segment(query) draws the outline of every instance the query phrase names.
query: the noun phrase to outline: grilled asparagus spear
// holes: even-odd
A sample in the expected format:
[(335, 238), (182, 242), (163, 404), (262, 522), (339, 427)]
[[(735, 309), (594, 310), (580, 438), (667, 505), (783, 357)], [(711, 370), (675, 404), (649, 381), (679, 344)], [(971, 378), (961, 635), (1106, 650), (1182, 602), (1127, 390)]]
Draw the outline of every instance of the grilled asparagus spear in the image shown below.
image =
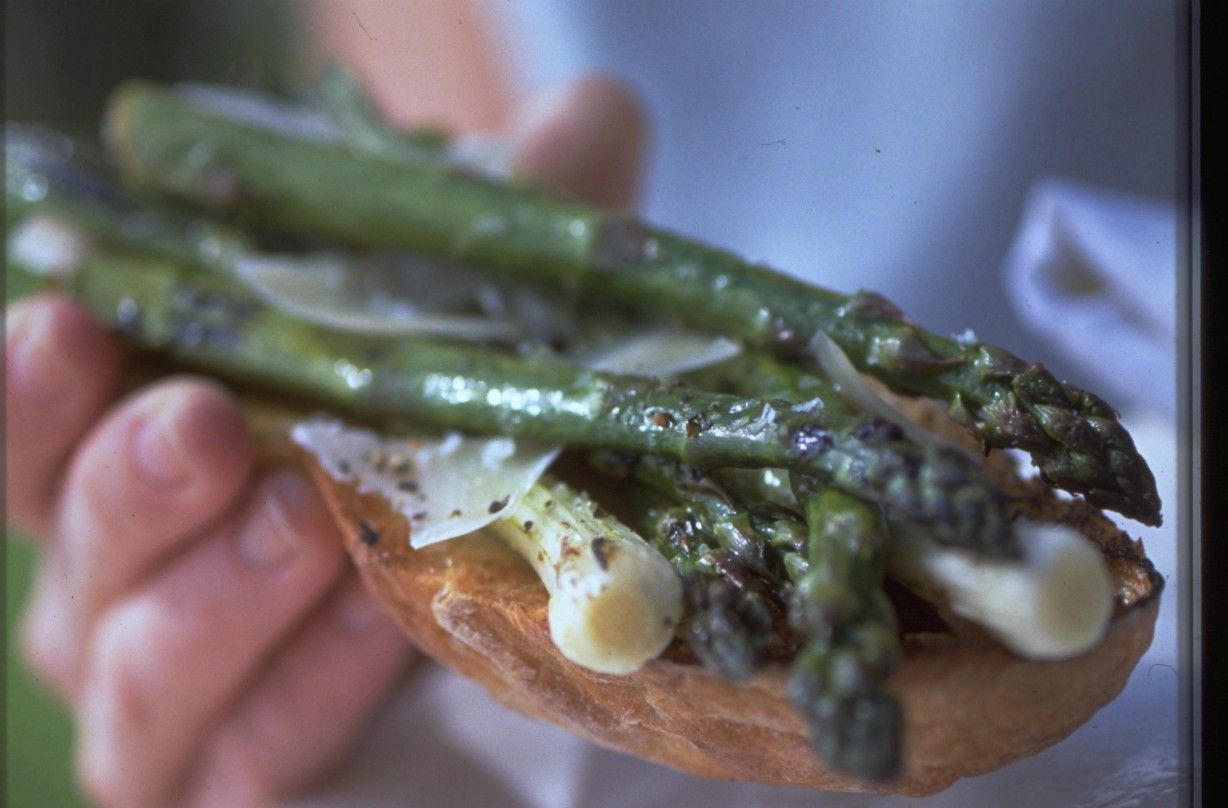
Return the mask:
[[(644, 528), (680, 572), (692, 615), (687, 638), (699, 659), (723, 676), (735, 680), (745, 677), (772, 648), (793, 639), (769, 620), (784, 604), (772, 595), (786, 594), (789, 622), (805, 643), (791, 665), (790, 696), (810, 725), (814, 745), (821, 756), (839, 768), (868, 779), (886, 779), (898, 771), (902, 716), (898, 703), (886, 692), (884, 682), (900, 658), (895, 613), (883, 589), (887, 531), (877, 508), (840, 492), (807, 484), (805, 519), (808, 531), (805, 567), (785, 560), (800, 551), (789, 541), (776, 541), (756, 525), (748, 505), (721, 491), (711, 479), (681, 464), (654, 456), (618, 459), (598, 458), (600, 468), (620, 472), (673, 503)], [(789, 570), (798, 571), (795, 584), (788, 579)], [(767, 580), (766, 592), (754, 583)], [(787, 519), (776, 521), (778, 532)]]
[(816, 477), (887, 507), (898, 517), (922, 527), (936, 541), (971, 547), (990, 555), (1017, 555), (1000, 495), (973, 461), (957, 452), (926, 449), (905, 441), (898, 430), (877, 420), (829, 413), (819, 399), (798, 403), (710, 394), (668, 383), (601, 374), (542, 357), (523, 358), (496, 351), (415, 338), (388, 340), (321, 330), (269, 309), (231, 280), (191, 270), (168, 261), (100, 250), (82, 258), (83, 265), (65, 281), (65, 288), (103, 320), (137, 342), (225, 375), (329, 404), (368, 420), (413, 419), (419, 423), (589, 447), (665, 455), (698, 467), (786, 467)]
[(790, 697), (812, 727), (812, 740), (821, 756), (845, 770), (869, 779), (886, 779), (898, 772), (902, 714), (898, 702), (886, 692), (883, 683), (901, 658), (894, 611), (882, 588), (886, 530), (876, 509), (833, 489), (818, 489), (806, 502), (806, 518), (809, 529), (809, 569), (797, 587), (792, 618), (810, 640), (793, 662), (790, 680)]
[[(812, 741), (825, 760), (867, 779), (889, 779), (900, 767), (900, 734), (904, 716), (897, 701), (886, 692), (884, 683), (901, 657), (894, 610), (882, 587), (887, 553), (887, 528), (876, 506), (838, 491), (824, 488), (807, 477), (793, 477), (794, 502), (804, 503), (804, 524), (790, 518), (787, 508), (773, 524), (770, 542), (783, 552), (780, 563), (794, 574), (789, 619), (807, 642), (792, 663), (789, 695), (810, 724)], [(851, 410), (828, 380), (751, 351), (741, 356), (688, 374), (696, 383), (711, 389), (796, 400), (820, 395), (832, 410)], [(722, 479), (735, 495), (780, 498), (760, 473), (753, 481), (744, 471), (726, 471)], [(799, 527), (808, 530), (805, 550), (788, 541)]]
[[(784, 548), (783, 557), (793, 562), (783, 574), (797, 583), (796, 623), (819, 637), (797, 658), (793, 693), (816, 728), (816, 742), (826, 743), (825, 756), (870, 778), (892, 772), (893, 742), (883, 740), (883, 733), (898, 735), (898, 711), (878, 687), (896, 653), (882, 640), (892, 632), (890, 611), (872, 579), (881, 580), (881, 541), (870, 527), (876, 509), (836, 489), (824, 489), (807, 500), (811, 526), (810, 558), (800, 559), (796, 533), (787, 519), (766, 522), (717, 499), (697, 498), (687, 516), (701, 515), (711, 527), (706, 535), (724, 546), (690, 561), (725, 568), (724, 583), (735, 577), (728, 570), (764, 575), (764, 548)], [(437, 405), (413, 403), (403, 410), (394, 402), (400, 390), (375, 390), (371, 383), (382, 368), (401, 369), (394, 351), (376, 341), (330, 335), (344, 344), (340, 360), (327, 367), (327, 351), (317, 353), (319, 333), (300, 325), (283, 329), (275, 322), (280, 315), (266, 311), (241, 289), (187, 268), (193, 263), (217, 266), (187, 228), (123, 229), (117, 241), (144, 249), (162, 258), (105, 252), (85, 260), (85, 271), (68, 283), (98, 308), (98, 313), (139, 339), (149, 339), (192, 360), (259, 379), (278, 359), (303, 358), (307, 376), (299, 390), (378, 419), (406, 414), (451, 426), (449, 419), (418, 412), (415, 407), (431, 408)], [(763, 365), (751, 405), (765, 404), (773, 419), (789, 399), (795, 416), (819, 409), (822, 413), (812, 426), (837, 434), (852, 434), (855, 443), (907, 443), (887, 424), (862, 417), (843, 406), (829, 387), (792, 367)], [(746, 669), (772, 631), (755, 599), (744, 595), (760, 591), (746, 587), (724, 590), (710, 582), (692, 596), (712, 620), (698, 624), (707, 634), (707, 647), (722, 658), (727, 670)], [(683, 409), (698, 396), (700, 404), (732, 406), (732, 400), (665, 385), (640, 384), (620, 393), (618, 409), (631, 415), (620, 427), (664, 427), (658, 416), (673, 417), (661, 402), (673, 395)], [(810, 475), (824, 469), (803, 463), (772, 462), (751, 452), (751, 462), (732, 459), (733, 443), (702, 446), (697, 453), (679, 449), (667, 437), (661, 444), (621, 443), (626, 437), (603, 438), (597, 445), (636, 451), (661, 451), (689, 461), (715, 465), (786, 466)], [(60, 211), (102, 233), (119, 221), (127, 226), (140, 221), (142, 209), (116, 204), (93, 188), (82, 188)], [(409, 343), (407, 349), (435, 350), (427, 364), (443, 359), (444, 374), (507, 358), (475, 351), (463, 360), (453, 351), (464, 350), (425, 341)], [(560, 439), (555, 433), (541, 434), (512, 386), (502, 385), (494, 398), (507, 397), (510, 408), (523, 410), (514, 416), (514, 433), (529, 421), (525, 434)], [(474, 388), (463, 373), (451, 377), (454, 394), (482, 395), (490, 406), (489, 387)], [(868, 493), (855, 465), (837, 468), (828, 479), (837, 479), (842, 470), (854, 481), (845, 485), (862, 496)], [(846, 547), (830, 536), (816, 550), (816, 538), (822, 524), (841, 531)], [(603, 397), (621, 381), (591, 373), (585, 382), (597, 382)], [(932, 531), (936, 523), (916, 522), (925, 512), (904, 510), (897, 515)], [(567, 393), (549, 397), (551, 407), (579, 399), (573, 387)], [(83, 280), (92, 268), (112, 277), (112, 285)], [(1008, 541), (980, 546), (989, 553), (1012, 554)], [(160, 293), (176, 292), (171, 306), (152, 305)], [(480, 431), (477, 419), (505, 417), (473, 413), (464, 425)], [(895, 494), (880, 492), (880, 500), (891, 507), (899, 506)], [(733, 431), (738, 423), (717, 420), (706, 425)], [(539, 387), (524, 394), (540, 403), (545, 390)], [(23, 186), (20, 192), (23, 203), (38, 203)], [(675, 526), (681, 523), (678, 512), (662, 516)], [(239, 368), (248, 359), (257, 359), (256, 368)], [(862, 433), (854, 435), (847, 425), (856, 422)], [(938, 477), (925, 484), (956, 482)], [(732, 632), (727, 628), (731, 620), (742, 621)], [(729, 638), (745, 640), (740, 650)], [(546, 361), (544, 370), (562, 371)], [(530, 384), (544, 378), (529, 373)], [(692, 440), (691, 423), (683, 431)], [(658, 405), (660, 409), (645, 408), (644, 402)], [(836, 582), (834, 591), (821, 582)]]
[(695, 323), (783, 355), (805, 354), (817, 332), (830, 336), (857, 365), (899, 391), (947, 400), (950, 412), (988, 446), (1027, 449), (1046, 481), (1148, 524), (1160, 523), (1160, 507), (1153, 476), (1111, 407), (1091, 393), (1058, 381), (1044, 368), (989, 345), (946, 338), (924, 331), (877, 294), (859, 292), (851, 297), (811, 286), (718, 250), (628, 218), (485, 179), (436, 160), (416, 160), (398, 153), (357, 149), (338, 131), (281, 126), (279, 117), (246, 115), (199, 96), (134, 82), (114, 96), (105, 128), (110, 151), (133, 182), (254, 222), (299, 229), (361, 246), (409, 248), (528, 276), (548, 278), (642, 307), (685, 312)]
[(777, 584), (752, 568), (732, 550), (721, 546), (717, 538), (704, 530), (689, 505), (658, 495), (657, 502), (644, 508), (641, 514), (642, 532), (672, 564), (681, 579), (689, 617), (686, 628), (686, 638), (689, 646), (700, 661), (726, 679), (736, 681), (746, 678), (767, 654), (786, 653), (793, 648), (780, 617), (784, 612)]

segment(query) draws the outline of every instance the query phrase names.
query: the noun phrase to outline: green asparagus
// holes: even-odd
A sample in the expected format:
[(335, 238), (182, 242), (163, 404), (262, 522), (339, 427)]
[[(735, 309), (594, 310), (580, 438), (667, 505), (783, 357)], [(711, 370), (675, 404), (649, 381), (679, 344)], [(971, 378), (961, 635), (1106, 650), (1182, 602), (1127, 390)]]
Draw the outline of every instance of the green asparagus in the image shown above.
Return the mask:
[[(830, 381), (807, 371), (816, 335), (827, 334), (864, 370), (904, 392), (939, 397), (987, 445), (1029, 449), (1046, 480), (1138, 519), (1159, 523), (1159, 506), (1150, 472), (1108, 405), (995, 348), (926, 334), (876, 294), (845, 296), (812, 287), (639, 222), (479, 177), (457, 164), (437, 133), (403, 135), (382, 122), (353, 80), (333, 73), (320, 90), (325, 112), (310, 119), (234, 110), (234, 98), (199, 90), (184, 94), (136, 85), (117, 96), (106, 127), (110, 148), (136, 186), (227, 214), (229, 221), (206, 220), (117, 189), (103, 177), (80, 171), (70, 144), (44, 132), (6, 127), (7, 226), (29, 213), (48, 213), (89, 234), (94, 247), (62, 281), (63, 288), (131, 341), (242, 382), (316, 402), (388, 428), (402, 423), (494, 433), (627, 454), (645, 532), (678, 571), (691, 613), (686, 635), (696, 657), (729, 679), (743, 679), (764, 657), (793, 658), (789, 694), (807, 720), (820, 755), (841, 769), (872, 780), (897, 773), (902, 715), (883, 685), (900, 655), (894, 612), (883, 590), (886, 517), (931, 541), (1006, 560), (1022, 557), (1002, 499), (974, 462), (955, 449), (917, 444), (893, 424), (857, 410)], [(652, 381), (583, 370), (545, 353), (529, 356), (414, 337), (393, 340), (323, 329), (270, 309), (235, 279), (235, 256), (250, 256), (263, 234), (237, 230), (236, 222), (285, 229), (354, 246), (414, 250), (610, 298), (637, 310), (685, 311), (694, 323), (742, 340), (756, 350), (674, 381)]]
[(806, 502), (806, 520), (809, 527), (809, 570), (796, 588), (790, 618), (809, 641), (791, 664), (790, 697), (811, 726), (811, 738), (821, 756), (843, 769), (868, 779), (888, 779), (899, 770), (902, 711), (897, 701), (885, 691), (884, 683), (901, 656), (893, 607), (882, 589), (886, 531), (877, 509), (833, 489), (821, 489)]
[(774, 583), (752, 569), (731, 550), (719, 546), (719, 540), (703, 531), (688, 504), (658, 504), (644, 510), (641, 518), (642, 530), (673, 565), (682, 581), (689, 617), (686, 624), (686, 639), (692, 651), (701, 662), (727, 680), (738, 681), (750, 675), (766, 656), (786, 656), (794, 647), (784, 632), (784, 607)]
[[(812, 741), (824, 759), (868, 779), (886, 779), (899, 770), (902, 712), (898, 703), (885, 691), (884, 682), (900, 657), (894, 610), (883, 589), (887, 537), (886, 526), (874, 505), (818, 485), (814, 479), (790, 474), (793, 503), (805, 503), (805, 525), (809, 527), (805, 565), (795, 561), (801, 552), (777, 538), (774, 545), (785, 550), (781, 562), (794, 573), (789, 617), (798, 632), (809, 639), (792, 664), (789, 695), (810, 724)], [(818, 395), (835, 411), (852, 411), (827, 380), (760, 354), (750, 353), (691, 373), (687, 377), (710, 389), (796, 400)], [(749, 488), (762, 498), (784, 499), (775, 491), (765, 491), (769, 482), (762, 474), (752, 481), (744, 471), (725, 471), (729, 488), (744, 494)], [(784, 510), (773, 524), (776, 536), (789, 536), (798, 522)], [(770, 481), (779, 487), (782, 481), (775, 475)]]
[(64, 287), (103, 320), (136, 342), (225, 375), (325, 403), (369, 420), (412, 419), (424, 424), (590, 447), (664, 455), (698, 467), (785, 467), (816, 476), (885, 506), (900, 518), (923, 527), (936, 541), (975, 548), (989, 555), (1017, 555), (1001, 498), (974, 462), (957, 452), (927, 450), (905, 441), (897, 429), (874, 419), (829, 415), (819, 398), (799, 404), (704, 393), (672, 383), (611, 376), (543, 357), (527, 358), (418, 338), (387, 340), (321, 330), (269, 309), (231, 281), (180, 267), (163, 260), (99, 251), (88, 256)]
[(660, 457), (594, 453), (590, 461), (600, 471), (635, 487), (633, 502), (638, 503), (644, 531), (671, 562), (682, 579), (690, 613), (686, 639), (698, 659), (728, 680), (736, 681), (749, 676), (760, 661), (768, 655), (780, 656), (793, 645), (782, 632), (785, 604), (782, 593), (787, 589), (769, 557), (770, 547), (756, 531), (747, 508), (732, 502), (715, 488), (711, 480), (696, 469)]
[(414, 249), (527, 276), (548, 278), (639, 307), (685, 312), (695, 323), (786, 356), (804, 355), (817, 332), (826, 333), (856, 364), (900, 392), (939, 398), (987, 446), (1026, 449), (1048, 482), (1150, 525), (1160, 523), (1160, 507), (1153, 476), (1111, 407), (1090, 393), (1058, 381), (1045, 369), (992, 346), (937, 336), (908, 321), (897, 308), (876, 294), (860, 292), (851, 297), (816, 288), (721, 251), (624, 217), (479, 177), (446, 164), (357, 149), (346, 140), (304, 136), (235, 116), (231, 111), (170, 90), (134, 82), (115, 95), (105, 129), (110, 151), (132, 182), (256, 223), (295, 228), (355, 245)]
[(234, 257), (251, 249), (247, 236), (220, 223), (186, 215), (150, 199), (142, 199), (117, 184), (106, 167), (84, 158), (80, 143), (45, 127), (8, 123), (4, 128), (6, 199), (6, 220), (10, 227), (33, 213), (61, 219), (105, 244), (232, 274)]
[[(721, 491), (710, 478), (676, 462), (650, 456), (628, 458), (598, 457), (598, 466), (648, 487), (674, 505), (652, 513), (646, 528), (681, 575), (691, 614), (687, 640), (701, 661), (731, 681), (745, 677), (773, 647), (791, 636), (769, 623), (769, 616), (783, 605), (772, 595), (786, 594), (789, 623), (806, 644), (793, 660), (789, 695), (810, 724), (813, 743), (824, 760), (866, 779), (886, 779), (898, 771), (902, 711), (883, 685), (900, 657), (894, 610), (882, 587), (886, 540), (885, 525), (876, 508), (853, 497), (806, 482), (798, 487), (806, 506), (808, 558), (804, 566), (788, 561), (801, 551), (789, 526), (802, 527), (798, 517), (777, 509), (776, 540), (760, 530), (751, 514), (753, 507)], [(723, 567), (718, 558), (734, 563)]]

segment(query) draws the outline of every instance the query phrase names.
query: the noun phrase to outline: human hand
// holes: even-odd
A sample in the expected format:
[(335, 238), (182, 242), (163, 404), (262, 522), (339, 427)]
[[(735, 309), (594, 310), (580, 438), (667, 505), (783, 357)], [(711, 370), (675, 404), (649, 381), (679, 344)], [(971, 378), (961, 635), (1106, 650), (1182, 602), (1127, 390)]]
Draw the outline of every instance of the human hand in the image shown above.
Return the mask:
[[(317, 780), (335, 765), (404, 668), (411, 652), (401, 633), (364, 592), (323, 503), (301, 470), (263, 467), (235, 399), (217, 383), (185, 375), (167, 379), (118, 398), (121, 349), (82, 309), (64, 298), (44, 294), (10, 306), (6, 326), (6, 504), (10, 520), (40, 541), (41, 564), (22, 630), (26, 658), (43, 683), (69, 707), (78, 728), (77, 767), (85, 793), (103, 805), (253, 805), (266, 803)], [(645, 138), (638, 110), (626, 92), (606, 80), (591, 79), (535, 109), (516, 131), (517, 163), (542, 182), (611, 208), (630, 204)]]

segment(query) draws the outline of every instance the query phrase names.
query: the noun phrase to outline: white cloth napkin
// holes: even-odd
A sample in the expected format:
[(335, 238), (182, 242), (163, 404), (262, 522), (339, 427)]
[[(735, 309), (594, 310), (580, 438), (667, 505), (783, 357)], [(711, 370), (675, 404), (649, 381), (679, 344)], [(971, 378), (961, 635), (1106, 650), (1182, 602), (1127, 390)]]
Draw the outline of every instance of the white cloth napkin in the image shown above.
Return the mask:
[(1161, 205), (1059, 181), (1046, 181), (1031, 194), (1017, 239), (1003, 268), (1008, 290), (1024, 321), (1053, 339), (1055, 348), (1089, 368), (1112, 402), (1125, 409), (1127, 425), (1155, 471), (1162, 499), (1170, 508), (1166, 527), (1150, 529), (1130, 524), (1130, 534), (1142, 536), (1157, 568), (1168, 580), (1154, 642), (1135, 670), (1124, 692), (1067, 740), (1039, 754), (982, 777), (970, 778), (927, 800), (835, 794), (700, 779), (597, 747), (558, 729), (523, 718), (498, 706), (478, 686), (432, 664), (411, 678), (368, 733), (345, 770), (328, 787), (289, 803), (297, 808), (333, 808), (337, 806), (467, 806), (649, 808), (664, 805), (727, 808), (738, 806), (958, 806), (983, 805), (1174, 806), (1178, 804), (1178, 702), (1176, 538), (1170, 504), (1175, 502), (1174, 369), (1175, 222), (1172, 210)]
[(1004, 264), (1003, 277), (1011, 301), (1019, 317), (1036, 332), (1052, 340), (1054, 348), (1079, 364), (1110, 401), (1123, 409), (1143, 407), (1172, 418), (1175, 411), (1176, 218), (1171, 205), (1058, 180), (1039, 182), (1029, 195), (1020, 228)]

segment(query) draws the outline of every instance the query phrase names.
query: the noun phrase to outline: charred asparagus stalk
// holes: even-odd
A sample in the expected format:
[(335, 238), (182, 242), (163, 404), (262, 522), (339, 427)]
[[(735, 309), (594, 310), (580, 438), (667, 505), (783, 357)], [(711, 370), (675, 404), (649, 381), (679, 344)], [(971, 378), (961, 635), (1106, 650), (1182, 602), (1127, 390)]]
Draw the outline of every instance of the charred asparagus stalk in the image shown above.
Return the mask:
[[(516, 368), (515, 361), (488, 353), (469, 356), (432, 342), (398, 355), (424, 353), (435, 358), (418, 364), (418, 393), (434, 399), (429, 416), (419, 402), (417, 418), (478, 431), (489, 429), (492, 421), (513, 421), (530, 436), (552, 439), (564, 414), (576, 421), (600, 397), (606, 410), (622, 413), (623, 423), (609, 425), (638, 435), (638, 450), (669, 452), (694, 465), (789, 465), (788, 456), (814, 474), (845, 479), (856, 489), (879, 487), (881, 499), (899, 500), (909, 519), (918, 518), (940, 540), (1010, 555), (1015, 552), (1001, 518), (1001, 501), (979, 478), (978, 469), (953, 453), (926, 452), (908, 444), (890, 425), (853, 415), (830, 418), (818, 399), (794, 406), (795, 413), (781, 413), (768, 402), (679, 394), (659, 385), (635, 382), (625, 394), (596, 376), (571, 379), (568, 394), (555, 394), (555, 408), (544, 406), (543, 389), (560, 384), (557, 366), (550, 381), (522, 390), (506, 389), (507, 404), (498, 406), (504, 391), (489, 382)], [(80, 272), (73, 282), (85, 293), (101, 294), (104, 309), (126, 303), (127, 312), (101, 311), (103, 317), (131, 319), (133, 307), (141, 308), (151, 329), (134, 329), (134, 335), (159, 343), (211, 365), (275, 381), (304, 359), (312, 372), (284, 380), (289, 388), (376, 410), (399, 409), (394, 381), (374, 382), (374, 369), (361, 357), (334, 364), (318, 334), (302, 324), (264, 310), (220, 278), (195, 277), (184, 267), (148, 262), (130, 278), (146, 295), (124, 295), (124, 282), (107, 275), (134, 271), (135, 258), (127, 269), (103, 259), (104, 272)], [(246, 251), (239, 237), (223, 232), (226, 250), (206, 250), (212, 242), (188, 225), (163, 216), (140, 227), (140, 207), (101, 179), (76, 170), (67, 158), (52, 159), (41, 153), (42, 143), (24, 144), (20, 138), (6, 152), (6, 161), (23, 180), (9, 185), (9, 199), (19, 197), (28, 210), (34, 204), (106, 238), (180, 262), (202, 262), (230, 276), (236, 251)], [(389, 345), (365, 345), (361, 339), (335, 335), (339, 345), (364, 352), (389, 353)], [(214, 335), (228, 331), (232, 345), (197, 344), (208, 319)], [(473, 363), (476, 355), (513, 365), (490, 374)], [(25, 200), (24, 185), (41, 180), (41, 200)], [(761, 457), (732, 458), (757, 445)], [(206, 312), (199, 303), (208, 298), (220, 303)], [(247, 320), (274, 320), (265, 330)], [(533, 414), (508, 413), (517, 403)], [(949, 501), (945, 494), (963, 491), (962, 496)], [(611, 445), (606, 438), (594, 437), (598, 445)]]
[(809, 527), (809, 570), (797, 587), (791, 617), (810, 640), (793, 662), (790, 680), (790, 697), (812, 727), (812, 741), (823, 758), (866, 779), (888, 779), (898, 771), (902, 714), (898, 702), (886, 692), (883, 683), (901, 658), (894, 612), (882, 588), (886, 533), (877, 509), (835, 490), (821, 489), (806, 502), (806, 520)]
[(753, 525), (749, 508), (729, 500), (706, 475), (687, 465), (654, 456), (635, 456), (595, 453), (590, 461), (601, 472), (635, 486), (634, 502), (638, 503), (644, 531), (672, 563), (683, 581), (690, 614), (687, 630), (688, 643), (697, 657), (724, 678), (735, 681), (748, 677), (763, 657), (795, 649), (793, 642), (786, 635), (784, 594), (789, 583), (778, 574), (770, 541)]
[(682, 581), (689, 617), (686, 628), (686, 640), (697, 659), (726, 679), (736, 682), (749, 676), (764, 657), (773, 653), (783, 654), (794, 647), (782, 631), (785, 627), (779, 617), (785, 612), (776, 587), (701, 527), (689, 505), (671, 503), (662, 497), (642, 512), (642, 531), (672, 564)]
[(105, 127), (110, 150), (132, 182), (255, 222), (297, 228), (357, 245), (408, 248), (531, 276), (550, 278), (638, 306), (686, 312), (696, 323), (784, 355), (804, 354), (816, 333), (827, 333), (857, 365), (899, 391), (936, 397), (987, 446), (1027, 449), (1046, 481), (1148, 524), (1160, 524), (1160, 507), (1153, 476), (1111, 407), (1090, 393), (1060, 382), (1044, 369), (991, 346), (941, 337), (922, 330), (882, 297), (865, 292), (850, 296), (812, 287), (735, 256), (627, 218), (476, 177), (445, 164), (355, 149), (344, 138), (314, 131), (293, 132), (192, 96), (144, 84), (131, 84), (115, 95)]
[[(775, 537), (751, 516), (752, 506), (729, 495), (705, 475), (680, 463), (653, 456), (618, 459), (596, 457), (598, 467), (624, 475), (668, 499), (674, 506), (647, 528), (683, 577), (692, 615), (688, 639), (698, 658), (731, 680), (746, 676), (781, 634), (767, 621), (773, 602), (750, 586), (756, 573), (772, 581), (771, 591), (788, 593), (789, 622), (806, 643), (793, 662), (789, 695), (809, 723), (816, 750), (832, 764), (866, 779), (889, 779), (899, 768), (901, 712), (898, 703), (885, 691), (884, 682), (900, 657), (894, 611), (882, 587), (887, 534), (877, 507), (841, 493), (806, 484), (807, 564), (789, 563), (787, 559), (800, 553), (789, 525), (805, 527), (784, 517), (771, 522)], [(724, 568), (716, 561), (724, 552), (740, 563)], [(787, 570), (796, 573), (796, 586), (789, 585)], [(717, 548), (695, 539), (706, 536)]]
[(532, 359), (416, 338), (382, 340), (318, 329), (264, 307), (234, 282), (185, 269), (166, 261), (98, 252), (83, 258), (83, 266), (65, 282), (67, 290), (129, 339), (224, 375), (325, 403), (369, 420), (413, 419), (424, 424), (596, 448), (665, 455), (698, 467), (785, 467), (812, 475), (886, 506), (899, 518), (919, 525), (937, 541), (971, 547), (989, 555), (1008, 556), (1018, 553), (1004, 515), (1004, 502), (973, 461), (958, 453), (927, 450), (905, 441), (897, 430), (877, 420), (829, 414), (818, 399), (799, 404), (704, 393), (672, 384), (602, 374), (541, 357)]
[[(856, 498), (818, 485), (808, 478), (794, 478), (792, 487), (799, 495), (792, 500), (805, 503), (805, 526), (785, 517), (774, 521), (775, 547), (784, 549), (782, 564), (796, 576), (790, 606), (791, 623), (808, 641), (792, 664), (789, 695), (810, 724), (812, 741), (821, 755), (835, 765), (869, 779), (889, 778), (900, 768), (900, 732), (903, 719), (900, 705), (886, 692), (884, 684), (900, 657), (894, 610), (882, 587), (887, 553), (887, 531), (877, 507)], [(799, 400), (818, 395), (834, 410), (849, 410), (828, 380), (752, 352), (689, 374), (698, 383), (718, 390)], [(765, 498), (783, 500), (780, 493), (768, 489), (784, 487), (780, 477), (751, 479), (744, 471), (726, 471), (726, 486), (744, 496), (752, 491)], [(805, 551), (787, 541), (796, 526), (809, 529)], [(797, 560), (804, 552), (807, 563)]]
[(4, 130), (6, 198), (6, 222), (10, 227), (32, 216), (45, 217), (86, 233), (96, 243), (129, 249), (186, 265), (197, 265), (226, 274), (234, 274), (234, 259), (252, 249), (249, 240), (240, 231), (201, 217), (192, 217), (158, 206), (153, 200), (141, 199), (118, 185), (108, 168), (83, 156), (81, 144), (53, 130), (43, 127), (6, 123)]
[[(891, 524), (886, 564), (889, 575), (946, 613), (977, 623), (1014, 651), (1033, 658), (1063, 658), (1091, 648), (1103, 634), (1113, 607), (1107, 571), (1099, 551), (1075, 531), (1059, 526), (1016, 522), (1014, 526), (1023, 552), (1020, 558), (1000, 562), (986, 561), (950, 548), (939, 548), (906, 524)], [(710, 389), (799, 400), (817, 394), (835, 408), (846, 408), (829, 381), (752, 351), (741, 356), (688, 374), (688, 378)], [(794, 496), (780, 473), (731, 469), (715, 472), (726, 488), (744, 499), (775, 500), (793, 508), (810, 495)], [(858, 518), (833, 512), (838, 501), (830, 500), (826, 516), (835, 521)], [(867, 505), (847, 497), (844, 506), (854, 511)], [(812, 481), (794, 480), (809, 490)], [(787, 530), (788, 520), (776, 523)], [(785, 555), (786, 562), (798, 555)]]
[(691, 518), (704, 533), (714, 538), (718, 545), (737, 556), (743, 564), (763, 575), (774, 575), (766, 544), (752, 523), (751, 513), (742, 505), (734, 502), (699, 470), (677, 461), (652, 455), (641, 455), (612, 460), (597, 457), (597, 466), (607, 468), (616, 463), (624, 464), (630, 479), (654, 490), (671, 501), (687, 508)]
[[(711, 564), (709, 576), (690, 575), (684, 578), (695, 617), (689, 638), (700, 659), (728, 678), (744, 676), (780, 633), (761, 626), (758, 643), (749, 630), (765, 616), (771, 603), (746, 584), (746, 571), (769, 575), (776, 591), (789, 593), (789, 620), (797, 633), (807, 641), (794, 661), (790, 681), (790, 697), (810, 724), (813, 741), (820, 755), (840, 768), (868, 779), (889, 779), (899, 768), (901, 710), (883, 686), (900, 656), (894, 611), (882, 587), (887, 532), (876, 507), (834, 490), (817, 489), (807, 495), (808, 563), (794, 587), (782, 580), (781, 568), (799, 569), (776, 558), (777, 574), (767, 571), (768, 538), (751, 526), (748, 505), (718, 493), (710, 480), (673, 462), (647, 456), (633, 460), (631, 477), (681, 504), (692, 529), (675, 538), (682, 528), (674, 527), (673, 545), (682, 544), (695, 533), (726, 534), (718, 543), (746, 568), (723, 569)], [(678, 569), (680, 555), (667, 553)], [(787, 546), (785, 558), (798, 551)]]

